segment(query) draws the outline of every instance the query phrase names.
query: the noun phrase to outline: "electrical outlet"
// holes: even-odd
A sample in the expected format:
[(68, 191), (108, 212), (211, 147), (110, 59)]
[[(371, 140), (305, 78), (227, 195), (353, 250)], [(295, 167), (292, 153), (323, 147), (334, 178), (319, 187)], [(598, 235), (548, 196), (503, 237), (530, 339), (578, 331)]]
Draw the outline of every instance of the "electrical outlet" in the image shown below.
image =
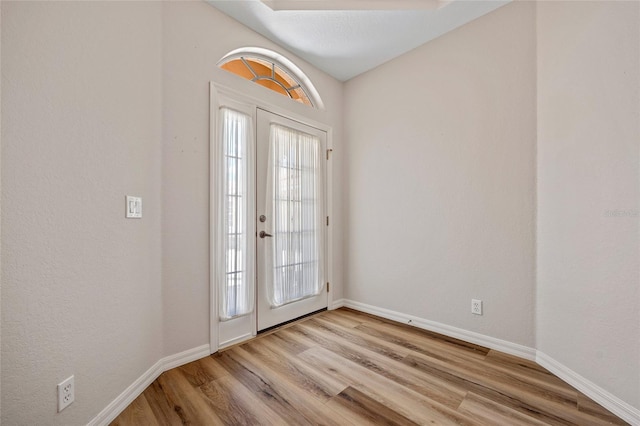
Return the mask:
[(75, 396), (75, 392), (74, 377), (73, 375), (57, 385), (58, 397), (58, 412), (60, 412), (64, 409), (69, 405), (74, 402)]
[(482, 315), (482, 300), (472, 299), (471, 306), (471, 313), (477, 315)]

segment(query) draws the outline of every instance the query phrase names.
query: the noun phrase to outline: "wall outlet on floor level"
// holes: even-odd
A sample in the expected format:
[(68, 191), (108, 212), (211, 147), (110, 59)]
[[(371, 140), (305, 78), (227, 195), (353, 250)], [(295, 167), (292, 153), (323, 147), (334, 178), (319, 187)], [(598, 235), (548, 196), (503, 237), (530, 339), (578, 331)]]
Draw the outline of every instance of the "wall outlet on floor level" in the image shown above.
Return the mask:
[(478, 315), (482, 315), (482, 302), (481, 300), (473, 299), (472, 298), (471, 309), (472, 314)]
[(60, 412), (69, 405), (74, 402), (75, 396), (75, 392), (74, 377), (73, 375), (57, 385), (58, 397), (58, 412)]

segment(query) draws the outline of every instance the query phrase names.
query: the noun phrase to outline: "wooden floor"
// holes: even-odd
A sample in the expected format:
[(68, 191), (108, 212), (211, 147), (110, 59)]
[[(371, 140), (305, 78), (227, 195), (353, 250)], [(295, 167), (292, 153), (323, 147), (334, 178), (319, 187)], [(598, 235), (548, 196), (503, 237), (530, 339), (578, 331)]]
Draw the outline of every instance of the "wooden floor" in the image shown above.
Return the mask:
[(164, 373), (114, 421), (111, 425), (304, 425), (421, 424), (444, 425), (579, 425), (626, 424), (535, 363), (429, 332), (346, 309), (314, 315), (245, 343)]

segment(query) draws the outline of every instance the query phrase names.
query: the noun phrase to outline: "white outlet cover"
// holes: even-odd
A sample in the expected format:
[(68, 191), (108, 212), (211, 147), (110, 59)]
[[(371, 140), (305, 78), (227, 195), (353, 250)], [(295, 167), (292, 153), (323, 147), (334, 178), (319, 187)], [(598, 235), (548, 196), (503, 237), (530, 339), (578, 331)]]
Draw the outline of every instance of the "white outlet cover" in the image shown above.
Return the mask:
[(62, 382), (57, 385), (58, 403), (58, 412), (60, 412), (64, 409), (69, 405), (74, 402), (75, 398), (75, 390), (74, 377), (73, 375), (68, 378)]
[(126, 196), (126, 218), (142, 218), (142, 198), (134, 196)]
[(471, 306), (471, 310), (472, 314), (478, 315), (482, 315), (482, 300), (472, 299)]

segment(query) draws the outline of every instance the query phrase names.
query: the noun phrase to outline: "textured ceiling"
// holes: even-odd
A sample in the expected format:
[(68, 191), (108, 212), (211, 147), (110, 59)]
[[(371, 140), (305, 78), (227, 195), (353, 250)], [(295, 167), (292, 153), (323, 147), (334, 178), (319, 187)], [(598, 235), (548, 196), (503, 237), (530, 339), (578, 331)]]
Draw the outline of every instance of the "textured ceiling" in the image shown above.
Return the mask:
[(446, 2), (426, 1), (427, 6), (411, 10), (407, 9), (408, 2), (398, 2), (398, 9), (390, 10), (387, 2), (387, 7), (381, 8), (380, 0), (368, 0), (369, 5), (379, 10), (309, 10), (305, 5), (305, 0), (300, 0), (301, 7), (291, 7), (296, 1), (280, 2), (293, 10), (276, 10), (259, 0), (208, 0), (208, 3), (281, 46), (294, 53), (341, 81), (345, 81), (396, 57), (468, 22), (496, 9), (510, 1), (486, 1), (482, 0), (468, 1), (457, 0)]

